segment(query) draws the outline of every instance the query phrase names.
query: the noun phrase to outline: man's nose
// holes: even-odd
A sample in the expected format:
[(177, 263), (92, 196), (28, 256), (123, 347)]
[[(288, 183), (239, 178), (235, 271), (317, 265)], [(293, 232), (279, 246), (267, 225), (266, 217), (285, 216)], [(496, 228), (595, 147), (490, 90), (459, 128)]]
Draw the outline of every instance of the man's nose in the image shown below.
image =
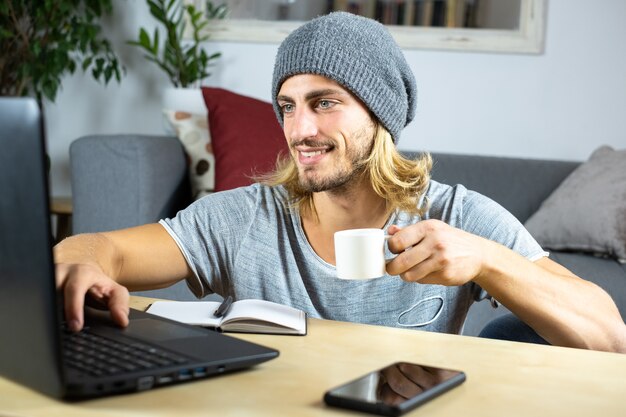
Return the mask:
[(318, 130), (317, 125), (317, 121), (313, 112), (308, 109), (300, 107), (296, 109), (291, 117), (285, 119), (285, 130), (290, 140), (295, 141), (313, 137), (317, 135)]

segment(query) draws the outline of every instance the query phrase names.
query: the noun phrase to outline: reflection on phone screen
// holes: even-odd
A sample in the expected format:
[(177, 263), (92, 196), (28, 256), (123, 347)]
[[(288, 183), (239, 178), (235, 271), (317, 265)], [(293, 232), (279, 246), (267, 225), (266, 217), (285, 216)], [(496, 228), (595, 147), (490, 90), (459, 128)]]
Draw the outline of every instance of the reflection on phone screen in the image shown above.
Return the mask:
[(388, 366), (378, 371), (373, 372), (347, 384), (332, 390), (333, 395), (373, 404), (380, 403), (390, 406), (396, 406), (417, 396), (459, 375), (462, 372), (402, 362), (398, 362)]

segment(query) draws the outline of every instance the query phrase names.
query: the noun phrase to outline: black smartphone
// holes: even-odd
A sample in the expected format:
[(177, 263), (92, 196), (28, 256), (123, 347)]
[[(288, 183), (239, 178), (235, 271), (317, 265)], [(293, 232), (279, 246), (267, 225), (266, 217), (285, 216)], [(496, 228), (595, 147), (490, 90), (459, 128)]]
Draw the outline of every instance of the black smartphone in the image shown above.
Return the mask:
[(464, 372), (405, 362), (397, 362), (363, 376), (326, 392), (324, 396), (325, 404), (387, 416), (399, 416), (459, 385), (465, 381), (466, 377)]

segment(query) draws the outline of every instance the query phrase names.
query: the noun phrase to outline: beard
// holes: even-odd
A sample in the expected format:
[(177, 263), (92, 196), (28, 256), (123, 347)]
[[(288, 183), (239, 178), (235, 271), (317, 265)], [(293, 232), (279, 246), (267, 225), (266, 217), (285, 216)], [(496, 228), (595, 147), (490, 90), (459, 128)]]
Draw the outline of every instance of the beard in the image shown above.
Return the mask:
[[(345, 154), (342, 161), (336, 164), (332, 172), (324, 174), (315, 172), (317, 168), (300, 168), (298, 173), (299, 185), (303, 191), (313, 193), (329, 191), (341, 192), (350, 188), (350, 184), (361, 179), (366, 170), (366, 161), (370, 154), (373, 146), (373, 129), (369, 126), (365, 126), (351, 135), (351, 143), (361, 145), (352, 147)], [(302, 142), (313, 142), (306, 140)]]
[(310, 193), (315, 193), (327, 191), (338, 191), (349, 188), (350, 184), (360, 178), (365, 170), (365, 166), (363, 164), (359, 164), (353, 170), (344, 169), (334, 172), (332, 176), (326, 176), (326, 177), (311, 175), (299, 175), (299, 184), (303, 191)]

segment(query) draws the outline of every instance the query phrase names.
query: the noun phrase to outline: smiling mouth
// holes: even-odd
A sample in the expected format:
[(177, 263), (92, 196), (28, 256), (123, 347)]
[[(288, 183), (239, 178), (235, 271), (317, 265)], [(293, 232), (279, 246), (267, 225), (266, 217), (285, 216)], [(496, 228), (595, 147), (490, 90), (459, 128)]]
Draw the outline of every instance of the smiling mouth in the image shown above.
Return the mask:
[(325, 160), (327, 155), (335, 148), (331, 146), (329, 147), (303, 147), (294, 149), (298, 152), (297, 158), (299, 162), (302, 166), (313, 167)]
[(291, 144), (291, 148), (297, 153), (297, 158), (303, 165), (315, 165), (325, 159), (326, 155), (335, 149), (335, 144), (328, 140), (320, 140), (302, 139), (304, 140), (297, 141)]
[(327, 152), (327, 150), (317, 150), (315, 151), (300, 151), (300, 153), (303, 157), (307, 158), (311, 158), (322, 154)]

